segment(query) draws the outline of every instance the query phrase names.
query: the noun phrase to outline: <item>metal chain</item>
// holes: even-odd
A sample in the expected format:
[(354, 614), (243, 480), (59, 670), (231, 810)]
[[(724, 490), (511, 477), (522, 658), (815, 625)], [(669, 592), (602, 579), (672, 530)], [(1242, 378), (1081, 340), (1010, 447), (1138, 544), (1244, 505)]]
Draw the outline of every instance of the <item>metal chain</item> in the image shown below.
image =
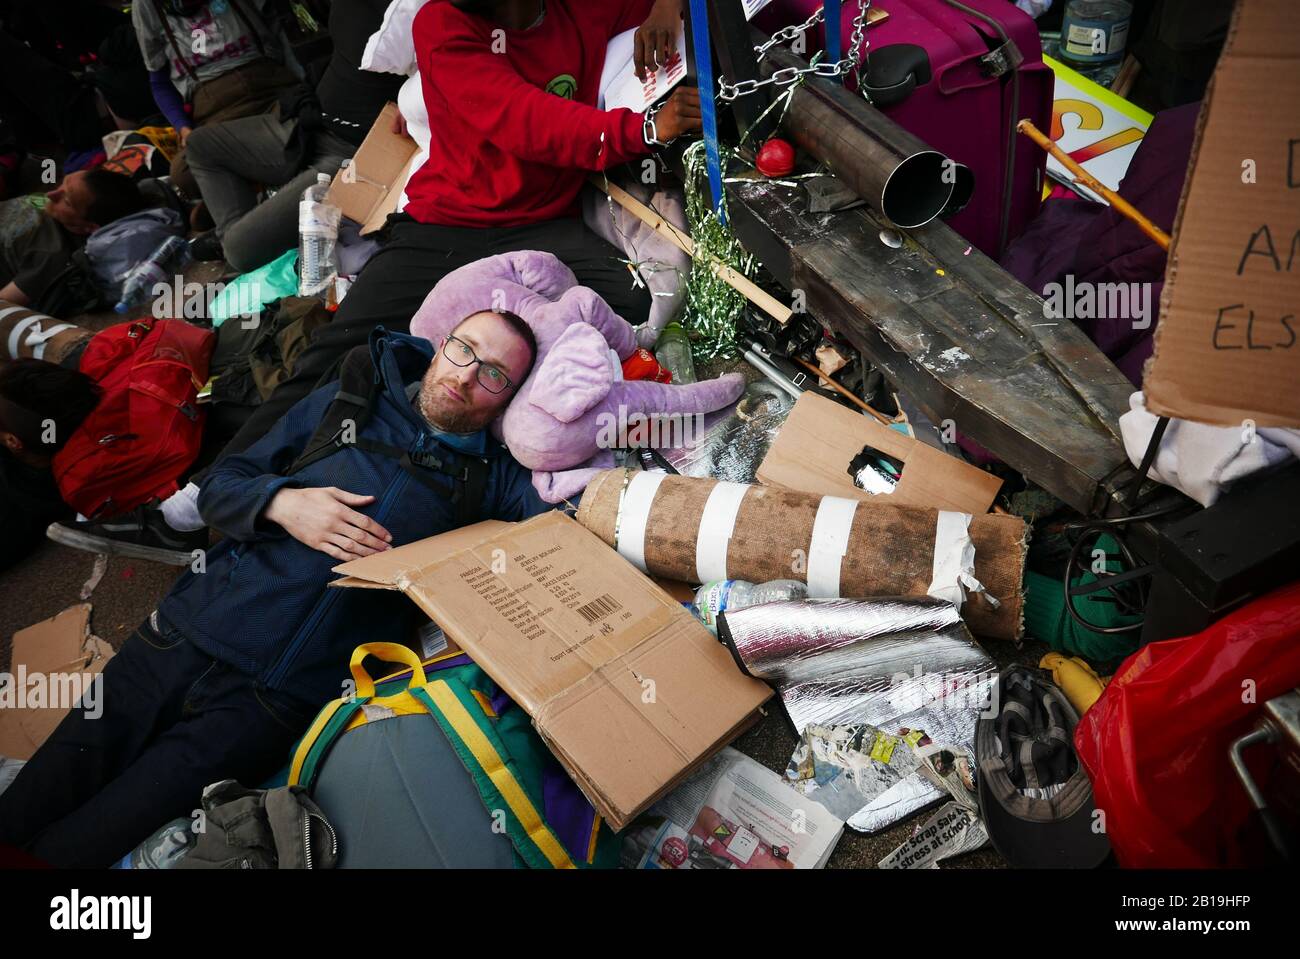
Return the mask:
[[(769, 77), (761, 80), (747, 79), (733, 84), (720, 77), (717, 99), (723, 102), (731, 102), (769, 85), (786, 86), (796, 82), (803, 76), (812, 75), (829, 78), (840, 78), (853, 69), (856, 79), (859, 71), (859, 53), (863, 48), (867, 15), (870, 8), (870, 0), (860, 0), (858, 14), (854, 17), (850, 46), (846, 57), (834, 63), (814, 63), (805, 68), (790, 67), (778, 69)], [(783, 28), (774, 33), (768, 41), (754, 48), (757, 59), (760, 63), (769, 50), (776, 45), (791, 41), (824, 20), (824, 7), (819, 7), (803, 24)]]

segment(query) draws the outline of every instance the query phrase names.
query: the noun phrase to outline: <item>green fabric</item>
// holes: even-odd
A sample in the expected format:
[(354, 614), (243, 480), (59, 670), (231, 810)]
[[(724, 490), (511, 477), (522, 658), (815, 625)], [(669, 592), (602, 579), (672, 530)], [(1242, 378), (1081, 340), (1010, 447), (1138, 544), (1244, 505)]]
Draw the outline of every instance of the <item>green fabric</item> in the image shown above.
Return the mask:
[[(1100, 633), (1083, 627), (1072, 618), (1066, 608), (1066, 595), (1061, 578), (1048, 576), (1027, 569), (1025, 576), (1024, 620), (1027, 634), (1048, 644), (1052, 649), (1071, 656), (1079, 656), (1095, 665), (1112, 664), (1138, 649), (1140, 630), (1111, 634)], [(1134, 620), (1118, 613), (1114, 604), (1099, 598), (1109, 595), (1104, 590), (1098, 593), (1074, 597), (1074, 608), (1088, 622), (1104, 627), (1123, 625)], [(1121, 567), (1116, 557), (1116, 544), (1108, 537), (1100, 537), (1096, 546), (1108, 553), (1107, 570), (1112, 573), (1121, 572)], [(1074, 586), (1094, 582), (1097, 577), (1090, 573), (1073, 579)]]
[(339, 708), (320, 732), (310, 749), (300, 773), (299, 784), (310, 790), (315, 780), (317, 770), (321, 762), (334, 742), (354, 716), (370, 700), (354, 700)]
[[(527, 868), (540, 869), (552, 868), (550, 861), (534, 842), (466, 743), (461, 739), (453, 725), (440, 711), (424, 688), (411, 691), (426, 707), (439, 724), (474, 781), (486, 808), (493, 813), (499, 811), (504, 815), (506, 830), (512, 842), (515, 853)], [(520, 764), (494, 734), (489, 724), (490, 718), (483, 712), (472, 693), (453, 677), (440, 676), (473, 719), (531, 801), (539, 816), (543, 816), (544, 808), (537, 803), (540, 794), (530, 789), (521, 773)]]
[(208, 311), (213, 326), (218, 327), (232, 315), (246, 315), (254, 305), (259, 307), (283, 297), (296, 295), (298, 291), (298, 280), (296, 272), (298, 253), (297, 249), (291, 249), (278, 258), (263, 266), (240, 276), (225, 287), (209, 306)]

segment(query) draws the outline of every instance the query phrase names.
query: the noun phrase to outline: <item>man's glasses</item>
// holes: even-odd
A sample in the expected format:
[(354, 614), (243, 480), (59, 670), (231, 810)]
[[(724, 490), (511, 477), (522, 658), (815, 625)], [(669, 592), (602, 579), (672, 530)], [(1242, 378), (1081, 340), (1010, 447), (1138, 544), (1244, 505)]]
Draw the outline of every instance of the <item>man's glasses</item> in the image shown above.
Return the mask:
[(478, 383), (490, 393), (497, 394), (513, 386), (513, 382), (497, 367), (489, 364), (478, 358), (471, 347), (457, 337), (449, 334), (444, 342), (443, 353), (452, 363), (460, 367), (478, 364), (477, 377)]

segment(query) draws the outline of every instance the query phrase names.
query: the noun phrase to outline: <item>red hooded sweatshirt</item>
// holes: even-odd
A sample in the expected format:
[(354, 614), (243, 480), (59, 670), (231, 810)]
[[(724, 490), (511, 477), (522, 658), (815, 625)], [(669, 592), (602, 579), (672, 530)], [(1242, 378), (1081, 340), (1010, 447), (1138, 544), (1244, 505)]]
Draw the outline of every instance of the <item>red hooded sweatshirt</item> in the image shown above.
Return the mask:
[(643, 115), (624, 108), (606, 111), (595, 108), (607, 44), (613, 36), (640, 25), (649, 14), (654, 0), (546, 0), (544, 20), (532, 29), (510, 30), (441, 2), (426, 3), (413, 22), (413, 35), (431, 134), (429, 157), (408, 182), (406, 212), (420, 222), (454, 226), (497, 227), (519, 226), (578, 214), (578, 195), (587, 174), (650, 154), (642, 135)]

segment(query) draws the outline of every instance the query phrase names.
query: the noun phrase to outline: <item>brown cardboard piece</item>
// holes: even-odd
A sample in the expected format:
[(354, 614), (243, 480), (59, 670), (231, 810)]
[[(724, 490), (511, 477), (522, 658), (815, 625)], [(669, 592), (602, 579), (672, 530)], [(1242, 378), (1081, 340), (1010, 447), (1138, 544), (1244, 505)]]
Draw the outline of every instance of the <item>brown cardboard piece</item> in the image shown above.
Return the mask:
[[(1300, 110), (1300, 19), (1291, 0), (1242, 0), (1237, 5), (1224, 49), (1201, 111), (1191, 167), (1175, 224), (1152, 360), (1148, 363), (1143, 384), (1148, 408), (1154, 413), (1221, 425), (1300, 426)], [(1256, 182), (1242, 182), (1252, 168)]]
[(346, 577), (331, 586), (399, 589), (408, 596), (495, 680), (532, 718), (539, 733), (598, 811), (618, 830), (754, 721), (756, 709), (772, 694), (769, 687), (741, 674), (725, 649), (681, 605), (585, 528), (561, 513), (550, 512), (519, 524), (483, 523), (335, 567)]
[(418, 146), (409, 136), (392, 133), (392, 122), (398, 111), (395, 103), (386, 104), (352, 159), (351, 164), (339, 170), (332, 181), (328, 194), (328, 201), (338, 207), (345, 216), (361, 224), (361, 234), (366, 235), (382, 227), (388, 215), (394, 211), (407, 181), (412, 173), (411, 164), (420, 150)]
[[(822, 495), (833, 495), (897, 505), (927, 507), (979, 515), (988, 511), (1003, 481), (997, 477), (812, 392), (805, 392), (797, 401), (757, 471), (757, 478), (762, 484)], [(868, 444), (904, 462), (898, 486), (889, 494), (873, 494), (857, 487), (848, 472), (849, 463)]]
[[(70, 711), (73, 703), (58, 705), (76, 689), (84, 689), (103, 669), (113, 654), (112, 647), (90, 633), (89, 619), (92, 604), (82, 603), (68, 608), (54, 617), (15, 633), (13, 639), (9, 682), (13, 685), (0, 698), (0, 756), (29, 760)], [(43, 687), (38, 706), (29, 705), (36, 692), (31, 680), (39, 678)], [(8, 696), (23, 697), (10, 706)], [(73, 683), (77, 672), (82, 677)]]

